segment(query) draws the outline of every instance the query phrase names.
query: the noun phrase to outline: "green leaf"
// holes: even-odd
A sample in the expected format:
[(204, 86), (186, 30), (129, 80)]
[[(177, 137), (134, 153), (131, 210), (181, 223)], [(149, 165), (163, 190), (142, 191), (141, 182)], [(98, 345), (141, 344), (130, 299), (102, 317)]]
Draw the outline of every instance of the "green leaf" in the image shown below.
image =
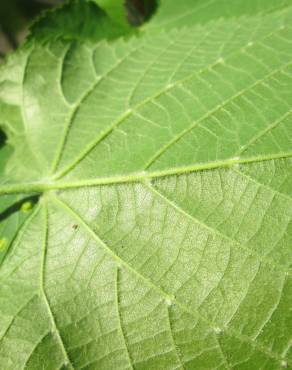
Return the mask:
[(88, 1), (92, 1), (98, 4), (111, 18), (122, 26), (126, 29), (129, 29), (130, 27), (129, 23), (127, 19), (126, 13), (125, 0), (85, 0)]
[(29, 216), (37, 200), (37, 197), (26, 197), (19, 195), (7, 195), (1, 197), (0, 210), (0, 267), (3, 262), (10, 249), (16, 236), (18, 231)]
[(217, 19), (236, 18), (245, 15), (264, 15), (291, 6), (291, 0), (238, 0), (234, 1), (226, 0), (208, 0), (204, 1), (198, 0), (160, 0), (160, 7), (150, 23), (141, 28), (145, 31), (150, 31), (155, 32), (163, 30), (169, 30), (173, 28), (192, 26), (196, 24), (203, 24)]
[(129, 24), (120, 24), (119, 19), (116, 20), (111, 17), (101, 8), (93, 0), (89, 1), (79, 0), (81, 1), (71, 1), (62, 6), (56, 8), (45, 13), (32, 25), (28, 39), (29, 42), (33, 40), (40, 42), (47, 42), (58, 39), (73, 40), (77, 40), (81, 41), (86, 40), (97, 42), (103, 39), (113, 39), (131, 32), (132, 31)]
[(291, 102), (292, 80), (292, 8), (287, 6), (267, 14), (249, 15), (242, 7), (243, 17), (223, 17), (206, 24), (183, 27), (155, 34), (147, 33), (126, 40), (73, 42), (57, 40), (46, 43), (29, 42), (0, 69), (1, 100), (0, 121), (14, 150), (5, 167), (5, 184), (0, 185), (0, 203), (18, 194), (24, 197), (34, 193), (40, 194), (40, 199), (22, 226), (15, 225), (15, 236), (0, 268), (0, 367), (4, 369), (195, 369), (226, 369), (247, 370), (292, 368), (291, 336), (292, 324), (291, 244), (292, 240), (292, 111)]
[[(29, 215), (36, 202), (38, 197), (34, 196), (24, 196), (20, 194), (11, 194), (7, 195), (1, 196), (0, 203), (0, 267), (3, 262), (17, 234), (17, 232)], [(14, 178), (13, 173), (13, 167), (9, 168), (8, 163), (10, 158), (13, 154), (13, 149), (9, 142), (0, 142), (0, 186), (10, 182)], [(11, 119), (13, 116), (13, 111), (2, 105), (1, 108), (1, 115), (2, 119), (9, 114)], [(16, 126), (16, 122), (14, 120), (14, 126)]]

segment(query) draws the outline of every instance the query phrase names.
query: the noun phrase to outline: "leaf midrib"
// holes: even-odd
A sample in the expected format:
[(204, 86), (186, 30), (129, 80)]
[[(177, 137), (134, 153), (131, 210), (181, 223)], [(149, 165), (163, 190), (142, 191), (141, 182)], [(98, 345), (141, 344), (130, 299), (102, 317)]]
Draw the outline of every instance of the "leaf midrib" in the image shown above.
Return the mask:
[(266, 156), (258, 156), (243, 158), (234, 157), (226, 160), (203, 163), (200, 163), (188, 166), (176, 167), (164, 170), (148, 172), (144, 171), (130, 174), (124, 176), (120, 175), (114, 176), (102, 177), (91, 179), (64, 181), (40, 181), (21, 183), (8, 184), (0, 186), (0, 195), (20, 193), (41, 193), (52, 190), (61, 190), (78, 188), (101, 185), (109, 185), (131, 183), (143, 181), (149, 181), (164, 177), (181, 175), (189, 173), (210, 170), (222, 169), (234, 166), (276, 160), (287, 159), (292, 157), (292, 152), (284, 152)]
[(67, 351), (62, 337), (57, 325), (49, 300), (45, 287), (45, 278), (46, 264), (48, 241), (48, 211), (46, 202), (44, 202), (43, 207), (43, 220), (44, 228), (43, 233), (42, 248), (41, 257), (40, 280), (40, 291), (42, 295), (51, 323), (53, 329), (56, 334), (56, 339), (59, 344), (65, 362), (64, 365), (67, 365), (71, 370), (75, 370), (73, 364)]

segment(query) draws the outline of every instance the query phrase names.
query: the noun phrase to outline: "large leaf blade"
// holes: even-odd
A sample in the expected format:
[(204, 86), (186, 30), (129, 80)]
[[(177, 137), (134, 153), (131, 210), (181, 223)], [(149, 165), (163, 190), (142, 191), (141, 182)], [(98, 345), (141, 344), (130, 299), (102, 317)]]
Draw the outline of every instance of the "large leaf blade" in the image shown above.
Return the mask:
[(15, 227), (17, 234), (0, 268), (0, 365), (6, 369), (74, 369), (177, 369), (278, 369), (291, 367), (291, 237), (292, 233), (291, 164), (291, 8), (287, 7), (270, 15), (218, 21), (166, 34), (97, 44), (56, 41), (42, 45), (29, 43), (2, 68), (2, 118), (15, 151), (6, 168), (7, 174), (14, 172), (0, 187), (1, 202), (5, 193), (42, 192), (39, 203), (22, 227)]

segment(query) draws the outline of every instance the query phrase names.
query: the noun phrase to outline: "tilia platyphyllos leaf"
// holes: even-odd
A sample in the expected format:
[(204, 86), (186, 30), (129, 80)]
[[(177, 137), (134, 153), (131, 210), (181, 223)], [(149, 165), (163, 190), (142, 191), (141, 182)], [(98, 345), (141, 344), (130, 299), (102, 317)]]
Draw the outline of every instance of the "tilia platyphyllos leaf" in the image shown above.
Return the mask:
[[(60, 369), (142, 369), (247, 370), (292, 368), (292, 295), (291, 272), (292, 250), (292, 2), (287, 0), (189, 1), (161, 0), (151, 19), (137, 29), (126, 24), (122, 2), (101, 1), (73, 2), (48, 13), (33, 25), (27, 42), (7, 58), (0, 70), (0, 124), (7, 137), (6, 144), (0, 148), (0, 364), (1, 369), (55, 370)], [(87, 17), (87, 24), (77, 17)]]

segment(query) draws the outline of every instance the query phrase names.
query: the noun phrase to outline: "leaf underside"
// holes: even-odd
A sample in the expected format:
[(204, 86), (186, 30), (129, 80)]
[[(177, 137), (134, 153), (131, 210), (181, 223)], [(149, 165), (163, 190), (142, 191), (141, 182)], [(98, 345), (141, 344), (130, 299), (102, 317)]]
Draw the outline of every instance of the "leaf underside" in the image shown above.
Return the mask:
[[(8, 59), (0, 71), (0, 122), (8, 137), (8, 145), (0, 150), (0, 241), (6, 239), (0, 261), (0, 369), (199, 369), (275, 369), (292, 368), (292, 286), (291, 282), (292, 234), (292, 11), (291, 1), (238, 1), (236, 6), (227, 1), (180, 1), (162, 1), (156, 15), (136, 35), (119, 38), (120, 32), (109, 37), (107, 25), (98, 37), (87, 37), (87, 31), (78, 42), (68, 26), (68, 37), (43, 37), (41, 31), (54, 26), (54, 35), (58, 35), (59, 20), (68, 18), (68, 8), (58, 10), (58, 23), (50, 15), (35, 26), (40, 32)], [(39, 202), (29, 212), (9, 211), (15, 202), (21, 207), (26, 198), (40, 194)]]

